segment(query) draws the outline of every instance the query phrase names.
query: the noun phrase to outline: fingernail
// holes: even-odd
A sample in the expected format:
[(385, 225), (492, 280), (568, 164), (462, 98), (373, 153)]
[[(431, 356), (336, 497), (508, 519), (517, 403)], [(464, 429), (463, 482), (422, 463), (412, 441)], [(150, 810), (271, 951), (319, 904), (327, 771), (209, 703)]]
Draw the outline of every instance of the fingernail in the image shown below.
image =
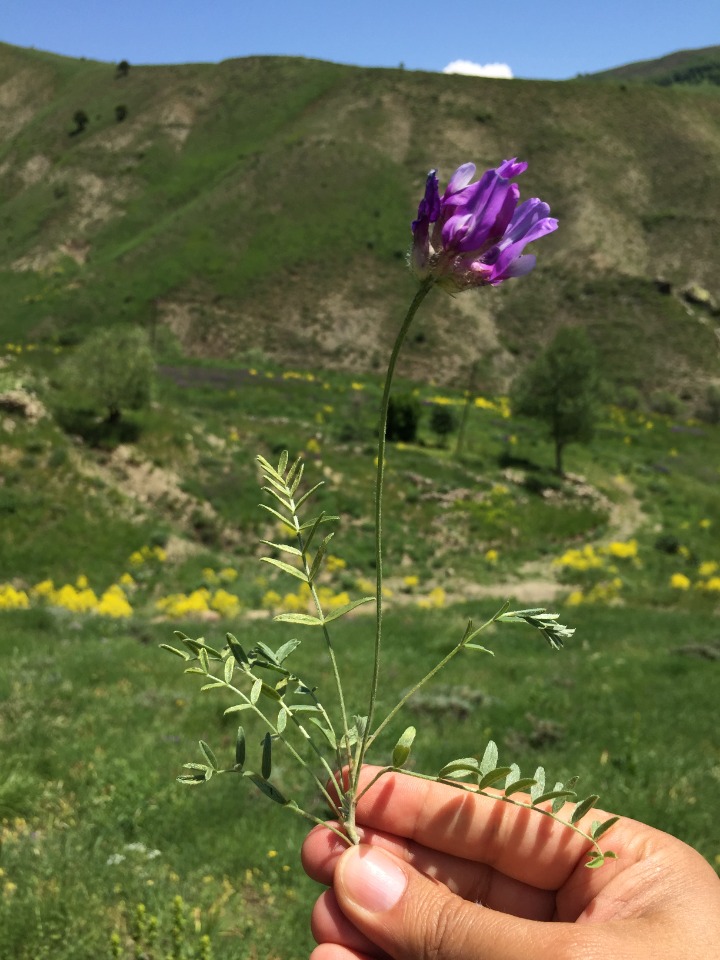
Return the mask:
[(377, 848), (363, 847), (355, 847), (343, 858), (342, 869), (342, 884), (347, 895), (357, 905), (371, 912), (384, 912), (392, 908), (402, 896), (407, 884), (406, 875), (389, 856)]

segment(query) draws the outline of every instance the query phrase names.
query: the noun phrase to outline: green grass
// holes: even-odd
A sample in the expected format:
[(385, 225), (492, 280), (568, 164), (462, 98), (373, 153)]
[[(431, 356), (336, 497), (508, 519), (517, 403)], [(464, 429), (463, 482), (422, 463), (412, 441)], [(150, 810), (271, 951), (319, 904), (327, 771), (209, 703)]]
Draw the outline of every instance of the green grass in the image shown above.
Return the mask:
[[(378, 378), (260, 364), (252, 370), (218, 362), (174, 362), (174, 373), (159, 378), (151, 408), (128, 416), (136, 441), (118, 449), (116, 436), (94, 446), (65, 433), (53, 412), (63, 408), (56, 370), (68, 352), (41, 348), (14, 353), (2, 371), (4, 389), (22, 382), (45, 402), (48, 414), (35, 425), (5, 411), (0, 451), (6, 480), (0, 488), (0, 550), (14, 588), (28, 590), (45, 576), (71, 584), (84, 574), (97, 594), (129, 570), (137, 583), (127, 591), (135, 613), (126, 622), (46, 607), (31, 594), (31, 609), (0, 612), (0, 749), (4, 759), (0, 790), (0, 960), (111, 956), (113, 936), (123, 959), (136, 955), (151, 934), (138, 932), (137, 904), (158, 921), (157, 957), (171, 954), (173, 937), (183, 939), (185, 957), (203, 957), (201, 936), (209, 935), (216, 960), (310, 952), (308, 914), (317, 890), (303, 875), (296, 854), (305, 826), (230, 776), (193, 789), (175, 782), (184, 762), (200, 760), (197, 740), (207, 740), (224, 763), (232, 756), (236, 727), (221, 693), (202, 693), (177, 659), (157, 649), (177, 628), (221, 645), (227, 628), (249, 647), (259, 639), (276, 647), (298, 631), (271, 623), (264, 595), (296, 592), (297, 582), (257, 560), (259, 538), (278, 539), (262, 510), (255, 453), (276, 458), (285, 446), (306, 451), (308, 483), (325, 478), (315, 506), (342, 516), (330, 551), (346, 565), (322, 582), (355, 597), (367, 591), (357, 581), (374, 576), (370, 500)], [(392, 725), (374, 757), (383, 760), (405, 724), (419, 727), (413, 763), (431, 772), (456, 755), (480, 755), (489, 737), (499, 742), (502, 761), (517, 761), (528, 774), (541, 762), (557, 780), (579, 773), (586, 792), (599, 792), (607, 808), (676, 833), (718, 866), (720, 839), (713, 814), (718, 786), (713, 678), (717, 662), (717, 593), (671, 588), (670, 576), (683, 572), (694, 585), (700, 562), (718, 561), (720, 428), (687, 419), (607, 407), (593, 444), (568, 448), (567, 467), (577, 478), (561, 483), (552, 473), (553, 449), (535, 423), (501, 416), (500, 409), (471, 407), (462, 457), (455, 456), (456, 433), (441, 448), (429, 428), (428, 406), (440, 389), (401, 379), (397, 391), (418, 393), (423, 412), (416, 444), (388, 446), (385, 571), (390, 589), (380, 705), (382, 712), (457, 640), (468, 617), (479, 623), (529, 579), (537, 581), (544, 606), (560, 580), (559, 610), (578, 632), (561, 653), (519, 625), (497, 628), (485, 638), (497, 655), (460, 659)], [(373, 617), (360, 614), (337, 623), (333, 632), (352, 711), (364, 711)], [(165, 596), (220, 586), (239, 597), (243, 611), (235, 620), (160, 619), (156, 603)], [(605, 560), (603, 570), (559, 572), (552, 561), (566, 550), (631, 538), (638, 540), (637, 560)], [(563, 591), (584, 590), (617, 575), (623, 581), (614, 605), (563, 606)], [(314, 675), (322, 692), (332, 688), (312, 631), (295, 656), (297, 672)], [(308, 797), (302, 774), (278, 754), (274, 773), (283, 791)], [(135, 480), (128, 464), (175, 479), (167, 491), (151, 496), (149, 472)], [(131, 553), (155, 544), (167, 547), (168, 557), (132, 565)], [(448, 591), (444, 609), (419, 609), (438, 585)], [(256, 756), (262, 731), (251, 728), (248, 749)], [(502, 595), (469, 597), (499, 581)], [(224, 567), (236, 571), (235, 579), (221, 580)]]
[[(5, 614), (0, 649), (6, 666), (0, 682), (0, 736), (6, 763), (0, 799), (3, 836), (0, 914), (2, 958), (86, 958), (108, 955), (112, 931), (121, 931), (126, 951), (132, 949), (126, 933), (138, 902), (159, 917), (161, 932), (170, 936), (173, 898), (181, 896), (211, 939), (216, 960), (268, 953), (287, 956), (312, 948), (306, 918), (317, 889), (302, 874), (296, 854), (303, 823), (266, 801), (246, 783), (227, 776), (200, 788), (183, 788), (173, 780), (184, 761), (200, 759), (196, 739), (207, 739), (223, 763), (231, 761), (235, 726), (221, 711), (231, 702), (214, 692), (198, 696), (195, 678), (182, 676), (182, 664), (156, 648), (170, 638), (170, 624), (148, 624), (135, 629), (34, 614)], [(719, 775), (713, 757), (716, 727), (713, 688), (707, 674), (716, 664), (681, 653), (687, 641), (714, 638), (716, 618), (696, 613), (690, 635), (682, 612), (628, 609), (576, 611), (577, 636), (563, 652), (552, 652), (528, 629), (501, 627), (486, 639), (498, 656), (471, 655), (451, 666), (441, 681), (452, 705), (438, 709), (420, 699), (391, 730), (374, 759), (383, 759), (404, 723), (419, 727), (413, 763), (429, 772), (455, 756), (479, 754), (490, 736), (500, 744), (501, 760), (516, 760), (530, 774), (540, 762), (559, 780), (578, 773), (586, 792), (600, 792), (605, 806), (680, 835), (717, 865), (720, 839), (714, 814)], [(492, 612), (486, 600), (483, 611), (467, 605), (438, 613), (397, 612), (388, 616), (382, 710), (457, 638), (465, 617)], [(352, 709), (362, 709), (362, 681), (368, 665), (372, 617), (357, 617), (334, 630)], [(277, 624), (228, 624), (246, 642), (279, 643), (288, 632)], [(307, 787), (286, 760), (276, 759), (276, 783), (293, 796)], [(296, 670), (317, 672), (316, 639), (311, 632), (297, 654)], [(461, 715), (468, 682), (482, 691), (487, 701)], [(205, 633), (209, 642), (222, 640), (222, 624)], [(248, 735), (250, 754), (257, 753), (260, 730)], [(320, 690), (328, 690), (329, 675), (320, 669)], [(189, 932), (188, 949), (200, 937)]]

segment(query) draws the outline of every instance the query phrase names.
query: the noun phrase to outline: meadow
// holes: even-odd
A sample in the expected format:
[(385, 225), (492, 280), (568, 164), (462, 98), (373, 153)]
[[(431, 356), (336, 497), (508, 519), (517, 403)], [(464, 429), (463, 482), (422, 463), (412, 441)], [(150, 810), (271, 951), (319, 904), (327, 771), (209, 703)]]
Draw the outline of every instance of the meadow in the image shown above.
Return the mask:
[[(94, 432), (55, 386), (56, 350), (8, 344), (0, 392), (21, 388), (44, 405), (37, 420), (2, 410), (0, 444), (5, 481), (0, 488), (0, 751), (0, 960), (118, 958), (278, 958), (306, 956), (312, 945), (306, 918), (318, 889), (302, 874), (297, 851), (306, 825), (231, 776), (188, 789), (174, 779), (205, 739), (223, 762), (231, 762), (237, 725), (221, 692), (202, 693), (179, 661), (158, 648), (179, 629), (220, 646), (227, 630), (248, 646), (260, 641), (276, 646), (298, 629), (272, 622), (272, 614), (308, 606), (299, 584), (257, 560), (278, 531), (261, 509), (255, 454), (276, 460), (283, 448), (305, 456), (309, 481), (325, 479), (318, 505), (340, 516), (324, 587), (329, 606), (372, 590), (371, 498), (378, 381), (372, 376), (277, 368), (262, 358), (242, 366), (165, 357), (152, 406), (127, 418), (119, 434)], [(376, 750), (381, 759), (407, 722), (418, 726), (413, 764), (431, 772), (454, 756), (481, 755), (489, 737), (500, 745), (500, 759), (531, 773), (540, 762), (556, 780), (579, 774), (586, 793), (598, 792), (605, 808), (682, 836), (720, 870), (720, 834), (715, 813), (720, 776), (716, 715), (719, 661), (720, 547), (720, 428), (678, 407), (670, 414), (607, 403), (593, 444), (568, 448), (565, 480), (552, 474), (553, 451), (537, 424), (511, 416), (506, 399), (474, 391), (459, 453), (457, 431), (439, 438), (429, 428), (432, 405), (463, 411), (463, 392), (405, 380), (396, 389), (416, 395), (424, 410), (417, 443), (390, 445), (387, 484), (387, 621), (381, 709), (387, 707), (457, 640), (468, 617), (480, 622), (509, 598), (516, 606), (547, 605), (578, 631), (560, 652), (520, 626), (497, 626), (482, 640), (497, 656), (458, 661), (413, 702)], [(372, 638), (372, 618), (361, 612), (337, 622), (335, 640), (352, 710), (362, 712)], [(294, 767), (277, 758), (273, 777), (290, 793), (306, 789)], [(314, 636), (302, 636), (298, 666), (316, 669)], [(249, 750), (259, 750), (260, 732), (249, 731)]]

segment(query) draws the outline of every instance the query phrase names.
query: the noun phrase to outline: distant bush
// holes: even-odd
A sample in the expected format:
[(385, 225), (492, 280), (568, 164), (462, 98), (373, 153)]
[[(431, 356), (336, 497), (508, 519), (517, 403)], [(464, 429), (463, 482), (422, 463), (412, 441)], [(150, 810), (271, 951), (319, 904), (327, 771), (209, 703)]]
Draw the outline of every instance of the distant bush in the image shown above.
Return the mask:
[(435, 435), (443, 442), (456, 429), (457, 423), (457, 419), (455, 413), (452, 408), (445, 405), (433, 404), (431, 408), (430, 419), (430, 428)]
[(75, 111), (73, 115), (73, 121), (75, 124), (75, 128), (70, 132), (70, 136), (74, 136), (82, 133), (89, 122), (89, 118), (86, 112), (80, 109)]
[(697, 412), (697, 416), (706, 422), (715, 424), (720, 423), (720, 385), (716, 384), (712, 384), (707, 387), (705, 395), (705, 404)]
[(630, 385), (626, 385), (618, 388), (615, 394), (615, 404), (620, 407), (626, 410), (633, 411), (637, 410), (641, 406), (642, 395), (638, 389)]
[(155, 365), (147, 334), (141, 328), (116, 326), (97, 331), (88, 338), (67, 361), (61, 375), (61, 383), (64, 389), (94, 408), (103, 408), (107, 413), (105, 423), (112, 424), (119, 422), (124, 410), (142, 408), (148, 404), (151, 394)]
[(678, 397), (666, 390), (655, 390), (651, 396), (649, 401), (650, 407), (654, 412), (669, 416), (677, 416), (682, 411), (682, 404)]
[(391, 442), (414, 442), (417, 437), (417, 432), (421, 414), (421, 407), (419, 401), (414, 397), (408, 394), (391, 396), (389, 404), (386, 434), (387, 440)]
[(654, 546), (657, 551), (670, 555), (674, 555), (678, 553), (680, 548), (680, 541), (673, 535), (667, 533), (663, 533), (656, 538)]

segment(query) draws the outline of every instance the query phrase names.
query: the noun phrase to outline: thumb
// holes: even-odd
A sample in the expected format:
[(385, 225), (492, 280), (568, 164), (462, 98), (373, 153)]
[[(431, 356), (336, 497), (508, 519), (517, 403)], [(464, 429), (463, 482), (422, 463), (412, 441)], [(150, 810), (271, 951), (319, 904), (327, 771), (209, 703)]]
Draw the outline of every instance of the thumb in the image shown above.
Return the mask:
[(447, 886), (422, 874), (409, 864), (377, 846), (359, 845), (346, 850), (338, 862), (334, 876), (333, 887), (339, 906), (347, 918), (374, 943), (396, 960), (417, 960), (426, 956), (439, 960), (464, 960), (479, 956), (486, 960), (524, 960), (529, 956), (543, 956), (540, 946), (550, 946), (540, 931), (548, 925), (498, 912), (465, 900), (450, 891)]

